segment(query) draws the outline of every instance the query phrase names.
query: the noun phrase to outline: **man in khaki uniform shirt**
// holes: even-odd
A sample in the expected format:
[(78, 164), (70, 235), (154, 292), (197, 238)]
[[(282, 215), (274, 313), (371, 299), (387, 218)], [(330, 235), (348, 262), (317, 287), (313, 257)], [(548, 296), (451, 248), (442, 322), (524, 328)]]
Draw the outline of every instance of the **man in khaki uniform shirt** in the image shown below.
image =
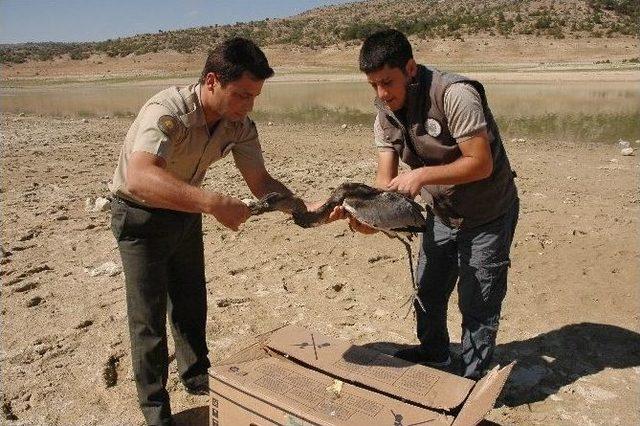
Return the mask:
[(209, 54), (199, 83), (186, 87), (171, 87), (153, 96), (142, 108), (127, 134), (110, 187), (115, 199), (112, 205), (112, 229), (118, 244), (126, 280), (127, 311), (131, 343), (132, 362), (140, 405), (148, 425), (173, 425), (166, 384), (168, 373), (166, 318), (168, 313), (175, 342), (177, 364), (181, 380), (188, 392), (198, 394), (208, 393), (207, 369), (210, 365), (206, 343), (206, 298), (202, 228), (202, 213), (211, 214), (226, 227), (235, 230), (250, 216), (248, 207), (238, 199), (200, 187), (210, 164), (231, 153), (238, 168), (253, 194), (258, 198), (270, 192), (290, 194), (289, 190), (266, 171), (255, 125), (247, 116), (264, 83), (273, 73), (263, 52), (251, 41), (237, 37), (221, 43)]

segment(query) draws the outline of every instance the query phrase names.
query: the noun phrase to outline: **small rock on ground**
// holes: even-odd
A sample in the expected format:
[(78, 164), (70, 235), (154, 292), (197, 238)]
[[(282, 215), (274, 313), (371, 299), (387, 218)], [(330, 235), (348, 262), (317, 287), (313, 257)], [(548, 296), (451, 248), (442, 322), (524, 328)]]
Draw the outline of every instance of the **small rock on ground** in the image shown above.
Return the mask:
[(88, 274), (93, 277), (102, 276), (107, 276), (112, 277), (117, 275), (122, 272), (122, 267), (114, 262), (108, 261), (97, 267), (92, 269), (88, 270)]

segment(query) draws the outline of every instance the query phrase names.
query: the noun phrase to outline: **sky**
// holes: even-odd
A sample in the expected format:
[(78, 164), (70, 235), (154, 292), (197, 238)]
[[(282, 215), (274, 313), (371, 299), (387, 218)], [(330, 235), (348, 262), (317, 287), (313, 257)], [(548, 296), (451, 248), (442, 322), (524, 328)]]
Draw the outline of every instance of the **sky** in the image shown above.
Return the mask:
[(354, 0), (139, 0), (0, 0), (0, 43), (16, 43), (36, 41), (57, 41), (64, 42), (87, 41), (98, 41), (144, 33), (213, 25), (291, 16), (312, 8), (333, 4), (347, 3)]

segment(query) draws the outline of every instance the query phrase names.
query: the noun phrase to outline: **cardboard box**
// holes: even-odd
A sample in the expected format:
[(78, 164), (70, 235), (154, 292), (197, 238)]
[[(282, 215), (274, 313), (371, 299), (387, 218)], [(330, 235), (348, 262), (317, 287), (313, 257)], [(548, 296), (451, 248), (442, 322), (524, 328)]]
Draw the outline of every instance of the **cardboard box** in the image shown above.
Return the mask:
[(511, 370), (513, 363), (501, 369), (496, 368), (477, 382), (424, 366), (414, 364), (377, 351), (352, 345), (345, 341), (331, 338), (294, 326), (287, 326), (269, 334), (256, 344), (211, 369), (210, 426), (264, 426), (268, 425), (305, 426), (309, 425), (372, 426), (446, 425), (465, 426), (478, 424), (492, 408)]

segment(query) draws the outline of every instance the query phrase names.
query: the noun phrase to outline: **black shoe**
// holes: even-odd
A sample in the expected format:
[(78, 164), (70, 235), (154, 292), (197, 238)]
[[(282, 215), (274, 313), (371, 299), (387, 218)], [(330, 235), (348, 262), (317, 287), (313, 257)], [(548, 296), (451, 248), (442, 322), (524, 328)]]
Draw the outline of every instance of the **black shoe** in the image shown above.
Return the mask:
[(400, 358), (413, 363), (438, 368), (442, 368), (450, 366), (452, 362), (451, 355), (447, 352), (444, 356), (436, 357), (426, 353), (420, 346), (415, 346), (397, 351), (394, 355), (395, 357)]
[(204, 375), (205, 376), (200, 376), (193, 378), (187, 382), (183, 382), (183, 385), (187, 393), (194, 395), (209, 395), (208, 376)]
[(196, 385), (190, 386), (184, 385), (186, 392), (192, 395), (200, 395), (200, 396), (209, 394), (209, 389), (208, 385), (204, 384), (199, 384), (201, 385)]

